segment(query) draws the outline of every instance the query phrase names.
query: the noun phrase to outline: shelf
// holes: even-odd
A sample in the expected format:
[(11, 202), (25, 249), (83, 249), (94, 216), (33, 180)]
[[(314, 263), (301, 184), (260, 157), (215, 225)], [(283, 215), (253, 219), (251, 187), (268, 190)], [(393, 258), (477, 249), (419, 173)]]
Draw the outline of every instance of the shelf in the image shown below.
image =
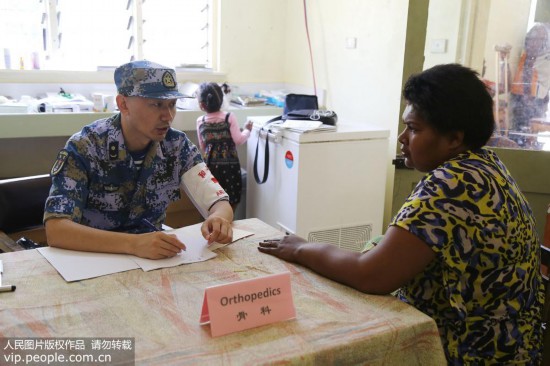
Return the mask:
[[(98, 119), (110, 116), (113, 113), (97, 113), (89, 112), (87, 113), (43, 113), (21, 114), (0, 114), (0, 139), (7, 138), (26, 138), (43, 137), (70, 136), (76, 132), (80, 131), (85, 125), (89, 124)], [(228, 109), (236, 115), (240, 125), (244, 126), (248, 117), (261, 115), (266, 116), (278, 115), (282, 113), (282, 109), (274, 106), (258, 106), (260, 107), (232, 108)], [(199, 110), (178, 110), (172, 126), (173, 128), (184, 131), (196, 131), (196, 119), (205, 113)]]

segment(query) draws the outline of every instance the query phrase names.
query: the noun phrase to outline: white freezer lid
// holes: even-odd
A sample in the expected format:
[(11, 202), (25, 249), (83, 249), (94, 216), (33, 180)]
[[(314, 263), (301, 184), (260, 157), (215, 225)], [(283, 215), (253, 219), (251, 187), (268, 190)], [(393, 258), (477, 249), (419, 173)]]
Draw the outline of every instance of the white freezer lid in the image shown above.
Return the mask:
[[(308, 132), (302, 133), (292, 132), (288, 130), (283, 130), (282, 135), (284, 138), (301, 143), (338, 141), (351, 140), (382, 139), (388, 139), (390, 134), (389, 129), (383, 129), (377, 126), (367, 125), (351, 124), (337, 123), (336, 126), (337, 127), (336, 131)], [(277, 116), (252, 116), (247, 119), (254, 123), (254, 129), (258, 129), (265, 125), (267, 121)]]

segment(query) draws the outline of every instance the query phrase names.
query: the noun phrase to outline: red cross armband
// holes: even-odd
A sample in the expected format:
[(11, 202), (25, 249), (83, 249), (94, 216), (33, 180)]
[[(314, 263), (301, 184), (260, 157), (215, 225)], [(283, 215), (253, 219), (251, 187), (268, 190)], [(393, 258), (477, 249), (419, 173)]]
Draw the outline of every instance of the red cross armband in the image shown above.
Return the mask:
[(228, 201), (229, 197), (217, 180), (212, 174), (205, 163), (199, 163), (183, 174), (182, 179), (182, 187), (181, 187), (204, 218), (208, 217), (208, 212), (213, 205), (219, 201), (224, 200)]

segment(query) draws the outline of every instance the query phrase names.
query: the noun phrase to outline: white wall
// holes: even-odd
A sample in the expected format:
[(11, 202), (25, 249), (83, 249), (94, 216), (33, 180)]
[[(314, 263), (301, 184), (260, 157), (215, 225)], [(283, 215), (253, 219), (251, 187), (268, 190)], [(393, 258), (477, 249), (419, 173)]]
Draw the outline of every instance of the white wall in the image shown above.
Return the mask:
[(287, 5), (287, 0), (219, 0), (222, 16), (220, 20), (219, 31), (220, 46), (219, 57), (220, 72), (227, 74), (227, 81), (231, 83), (280, 83), (284, 81), (284, 55), (287, 49), (284, 43), (287, 23), (285, 18)]
[[(327, 89), (327, 107), (336, 111), (341, 121), (348, 123), (371, 124), (392, 128), (398, 117), (408, 4), (408, 0), (388, 0), (383, 2), (375, 0), (321, 0), (307, 2), (309, 25), (317, 84), (317, 89)], [(302, 84), (313, 88), (313, 81), (305, 31), (302, 1), (291, 0), (288, 2), (285, 69), (285, 82), (292, 84)], [(346, 40), (349, 36), (357, 39), (357, 47), (353, 49), (346, 49)]]
[[(427, 27), (425, 51), (425, 58), (424, 69), (427, 69), (438, 64), (447, 63), (459, 62), (460, 54), (459, 34), (460, 28), (460, 15), (462, 11), (462, 0), (455, 0), (451, 1), (445, 0), (430, 0), (429, 9), (429, 14)], [(444, 40), (447, 42), (446, 47), (446, 51), (442, 53), (435, 53), (430, 50), (435, 40)]]
[[(386, 157), (350, 157), (349, 165), (352, 170), (354, 158), (377, 159), (386, 158), (389, 166), (387, 178), (386, 205), (386, 224), (391, 213), (394, 170), (390, 162), (396, 150), (397, 132), (399, 117), (401, 88), (406, 30), (409, 0), (339, 0), (307, 1), (308, 22), (313, 52), (314, 65), (318, 90), (327, 90), (326, 107), (336, 112), (339, 117), (339, 123), (370, 125), (390, 129), (389, 150)], [(303, 14), (303, 2), (299, 0), (289, 0), (286, 16), (286, 31), (285, 82), (291, 84), (300, 84), (313, 88), (313, 80)], [(356, 49), (346, 49), (346, 40), (349, 36), (357, 39)]]

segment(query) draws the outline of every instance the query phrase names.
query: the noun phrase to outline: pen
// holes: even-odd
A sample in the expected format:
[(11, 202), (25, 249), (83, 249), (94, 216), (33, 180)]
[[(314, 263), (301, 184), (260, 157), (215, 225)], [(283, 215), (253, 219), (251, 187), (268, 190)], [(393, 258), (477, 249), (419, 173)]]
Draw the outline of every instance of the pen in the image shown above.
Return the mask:
[(148, 220), (144, 218), (144, 219), (141, 220), (142, 224), (144, 225), (153, 231), (160, 231), (159, 229)]
[(15, 291), (16, 287), (15, 285), (7, 285), (5, 286), (0, 286), (0, 292), (11, 292)]
[(3, 286), (1, 285), (2, 281), (3, 267), (3, 263), (0, 259), (0, 292), (10, 292), (15, 291), (16, 287), (15, 285), (7, 285)]

